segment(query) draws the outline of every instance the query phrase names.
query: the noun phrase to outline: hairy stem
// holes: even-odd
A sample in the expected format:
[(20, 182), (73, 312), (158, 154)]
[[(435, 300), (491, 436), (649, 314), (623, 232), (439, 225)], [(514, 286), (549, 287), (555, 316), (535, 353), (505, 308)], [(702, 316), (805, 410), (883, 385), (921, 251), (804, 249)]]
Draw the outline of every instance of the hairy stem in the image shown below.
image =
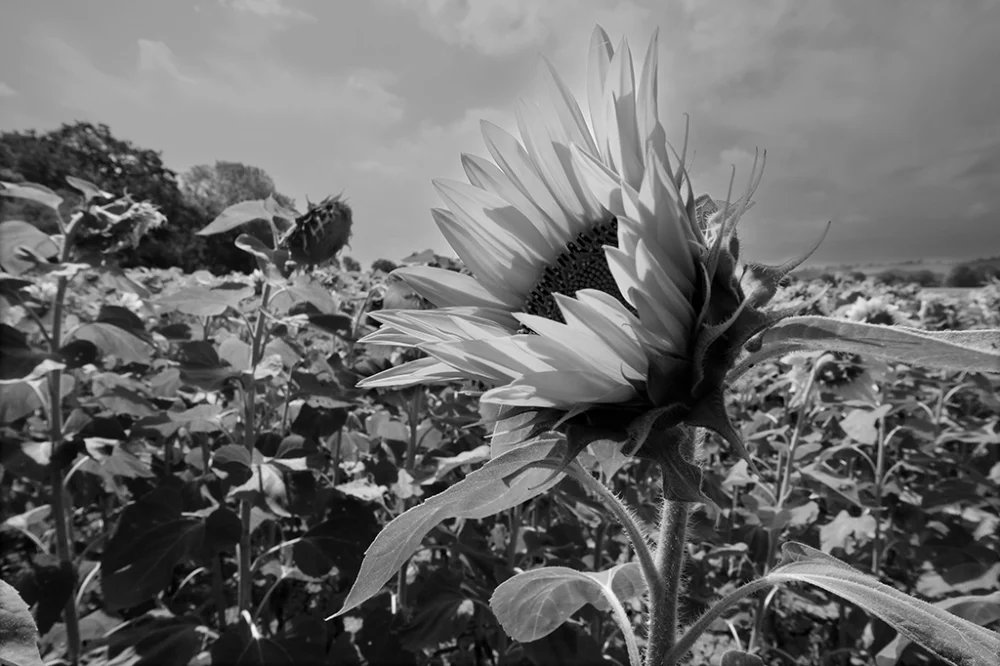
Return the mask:
[(655, 666), (661, 664), (664, 656), (676, 641), (678, 625), (678, 602), (681, 584), (681, 577), (684, 561), (687, 526), (691, 508), (691, 503), (665, 499), (662, 509), (655, 564), (662, 586), (659, 595), (650, 594), (649, 643), (646, 655), (646, 666)]
[[(659, 666), (676, 641), (678, 626), (678, 604), (685, 553), (688, 521), (693, 506), (692, 502), (670, 499), (670, 485), (676, 474), (671, 463), (665, 458), (658, 463), (661, 469), (664, 497), (661, 512), (655, 559), (656, 574), (660, 584), (658, 589), (650, 589), (649, 631), (646, 661), (646, 666)], [(677, 427), (669, 431), (658, 444), (663, 451), (668, 447), (678, 447), (683, 458), (689, 461), (695, 460), (695, 429), (688, 427)]]
[(622, 604), (615, 594), (612, 593), (605, 596), (608, 601), (612, 611), (613, 618), (616, 624), (622, 631), (626, 646), (630, 666), (638, 666), (642, 663), (637, 638), (633, 629), (629, 618)]
[[(566, 472), (586, 489), (591, 490), (611, 512), (624, 529), (632, 548), (635, 552), (646, 583), (651, 595), (660, 593), (661, 583), (648, 542), (624, 502), (599, 480), (587, 472), (576, 462), (567, 467)], [(555, 467), (556, 463), (547, 460), (547, 464), (538, 464), (539, 467)]]

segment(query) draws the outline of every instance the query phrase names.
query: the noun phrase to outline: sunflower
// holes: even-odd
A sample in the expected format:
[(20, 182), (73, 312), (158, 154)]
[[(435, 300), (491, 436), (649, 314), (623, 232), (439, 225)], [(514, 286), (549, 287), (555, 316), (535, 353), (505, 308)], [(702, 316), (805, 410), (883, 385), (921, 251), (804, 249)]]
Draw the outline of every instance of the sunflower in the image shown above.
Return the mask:
[(547, 96), (541, 106), (520, 102), (516, 115), (521, 140), (485, 121), (481, 129), (492, 160), (464, 154), (461, 161), (469, 182), (433, 181), (447, 208), (432, 210), (433, 219), (472, 275), (424, 266), (403, 267), (394, 272), (438, 309), (371, 313), (383, 326), (362, 342), (416, 347), (428, 355), (360, 381), (359, 387), (398, 387), (472, 379), (488, 387), (480, 401), (499, 406), (505, 415), (532, 412), (533, 434), (558, 427), (567, 434), (571, 458), (597, 436), (628, 443), (630, 451), (655, 454), (651, 433), (662, 433), (681, 424), (706, 426), (720, 433), (743, 453), (742, 445), (725, 412), (722, 393), (725, 376), (741, 349), (753, 336), (788, 313), (763, 310), (783, 277), (805, 258), (775, 267), (740, 262), (735, 225), (750, 205), (764, 166), (756, 161), (744, 195), (734, 203), (695, 196), (685, 164), (687, 136), (680, 155), (669, 146), (657, 106), (657, 35), (649, 43), (640, 77), (636, 77), (630, 48), (624, 40), (614, 49), (606, 32), (597, 26), (591, 39), (588, 82), (589, 125), (572, 94), (547, 61)]

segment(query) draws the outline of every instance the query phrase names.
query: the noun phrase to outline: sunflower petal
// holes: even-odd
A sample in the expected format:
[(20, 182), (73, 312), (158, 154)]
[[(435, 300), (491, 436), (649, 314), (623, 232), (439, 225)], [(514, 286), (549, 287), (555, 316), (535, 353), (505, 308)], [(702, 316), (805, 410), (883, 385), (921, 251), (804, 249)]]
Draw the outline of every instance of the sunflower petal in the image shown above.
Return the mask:
[(638, 188), (641, 182), (644, 168), (644, 162), (641, 155), (642, 147), (639, 136), (636, 115), (636, 91), (631, 52), (627, 43), (623, 38), (610, 63), (608, 79), (605, 84), (605, 96), (608, 107), (609, 129), (608, 135), (609, 151), (613, 164), (621, 174), (624, 181), (634, 188)]
[(376, 374), (362, 380), (357, 383), (356, 387), (369, 389), (378, 388), (402, 388), (416, 385), (432, 383), (447, 383), (468, 379), (468, 374), (449, 365), (432, 358), (424, 358), (402, 364)]
[(598, 150), (586, 121), (575, 97), (565, 84), (549, 60), (545, 58), (546, 71), (547, 75), (544, 79), (553, 107), (570, 143), (582, 146), (589, 152), (596, 154)]
[(588, 330), (599, 338), (620, 357), (621, 361), (625, 364), (637, 375), (644, 377), (648, 366), (648, 360), (641, 344), (634, 331), (627, 327), (620, 326), (618, 318), (608, 320), (599, 310), (580, 300), (556, 293), (554, 297), (568, 326), (572, 329)]
[[(526, 289), (530, 288), (530, 283), (523, 279), (525, 273), (519, 273), (518, 277), (522, 278), (520, 285), (510, 285), (513, 274), (515, 258), (505, 254), (503, 248), (490, 242), (488, 238), (476, 234), (474, 230), (460, 223), (450, 211), (442, 209), (432, 209), (432, 216), (439, 229), (456, 253), (487, 289), (506, 302), (519, 302)], [(530, 270), (530, 266), (523, 265), (516, 267), (523, 271)]]
[(485, 392), (480, 398), (482, 402), (516, 405), (570, 409), (574, 406), (583, 403), (615, 403), (626, 402), (635, 396), (635, 389), (629, 384), (623, 383), (616, 385), (608, 376), (598, 372), (583, 370), (561, 370), (527, 374), (508, 384)]
[(525, 148), (539, 174), (556, 200), (566, 213), (573, 236), (586, 230), (589, 221), (595, 219), (600, 213), (597, 202), (589, 191), (579, 185), (571, 163), (568, 138), (561, 136), (562, 130), (545, 122), (541, 111), (520, 100), (517, 106), (515, 114)]
[(539, 266), (544, 263), (549, 245), (539, 230), (528, 217), (497, 194), (460, 181), (441, 179), (432, 182), (441, 197), (460, 220), (471, 226), (480, 234), (488, 237), (495, 243), (508, 248), (511, 255), (521, 253), (527, 260)]
[(537, 172), (529, 156), (522, 145), (511, 135), (492, 123), (483, 120), (481, 124), (484, 138), (488, 149), (495, 162), (521, 192), (538, 206), (552, 222), (552, 226), (542, 231), (553, 246), (561, 247), (575, 235), (573, 231), (575, 226), (561, 207)]
[(403, 279), (411, 289), (438, 307), (459, 306), (473, 306), (508, 309), (519, 306), (521, 300), (508, 292), (494, 294), (475, 278), (450, 270), (425, 266), (409, 266), (397, 269), (392, 273)]
[(607, 150), (608, 119), (606, 111), (604, 91), (608, 72), (614, 52), (609, 36), (600, 26), (596, 26), (591, 38), (588, 65), (588, 102), (590, 115), (597, 151), (593, 151), (595, 155), (600, 155), (607, 161), (610, 157)]
[(528, 218), (548, 244), (548, 248), (543, 254), (546, 261), (552, 261), (563, 249), (562, 245), (555, 244), (555, 236), (553, 230), (558, 228), (548, 215), (532, 200), (521, 191), (499, 167), (485, 159), (473, 155), (463, 154), (462, 159), (463, 168), (470, 182), (477, 187), (494, 192), (514, 207), (523, 215)]

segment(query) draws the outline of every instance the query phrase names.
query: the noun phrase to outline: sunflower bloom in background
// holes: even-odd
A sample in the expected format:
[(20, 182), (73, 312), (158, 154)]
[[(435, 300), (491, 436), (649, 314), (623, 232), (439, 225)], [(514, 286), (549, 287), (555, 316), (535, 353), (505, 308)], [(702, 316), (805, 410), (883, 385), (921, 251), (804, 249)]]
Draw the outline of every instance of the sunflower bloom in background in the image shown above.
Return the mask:
[(682, 424), (707, 427), (721, 434), (743, 453), (742, 445), (724, 410), (723, 385), (727, 371), (749, 339), (787, 313), (763, 311), (784, 276), (802, 260), (775, 267), (740, 262), (735, 225), (749, 206), (762, 172), (755, 163), (743, 196), (733, 203), (695, 196), (684, 163), (686, 136), (680, 157), (669, 145), (657, 104), (657, 38), (652, 38), (638, 79), (626, 41), (613, 48), (606, 32), (598, 26), (591, 39), (587, 100), (590, 122), (550, 64), (546, 80), (548, 96), (540, 106), (519, 102), (516, 118), (521, 140), (487, 122), (481, 128), (492, 161), (464, 154), (461, 160), (469, 182), (434, 181), (447, 209), (433, 209), (434, 221), (473, 275), (422, 266), (405, 267), (394, 272), (438, 308), (426, 311), (383, 311), (370, 315), (384, 325), (362, 342), (417, 347), (428, 356), (364, 379), (359, 387), (397, 387), (472, 379), (487, 386), (481, 402), (500, 406), (505, 414), (533, 412), (534, 434), (558, 427), (567, 433), (571, 458), (596, 437), (622, 442), (633, 452), (659, 459), (652, 431), (661, 433)]

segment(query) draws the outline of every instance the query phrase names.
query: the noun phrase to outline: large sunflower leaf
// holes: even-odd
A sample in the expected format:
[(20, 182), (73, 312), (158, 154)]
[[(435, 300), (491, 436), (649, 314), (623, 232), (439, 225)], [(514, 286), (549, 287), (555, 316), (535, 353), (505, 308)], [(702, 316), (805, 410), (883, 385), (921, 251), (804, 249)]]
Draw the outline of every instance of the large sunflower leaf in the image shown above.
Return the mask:
[(175, 292), (162, 296), (155, 301), (157, 305), (198, 317), (206, 317), (222, 315), (229, 308), (239, 310), (240, 303), (254, 295), (254, 287), (243, 282), (235, 281), (230, 281), (211, 287), (198, 285), (182, 288)]
[(66, 339), (73, 341), (85, 341), (89, 342), (106, 355), (112, 355), (126, 363), (150, 364), (152, 357), (152, 347), (146, 342), (128, 330), (113, 323), (95, 321), (78, 326)]
[(600, 610), (608, 610), (611, 594), (623, 602), (644, 592), (645, 584), (639, 564), (632, 562), (599, 572), (582, 572), (566, 567), (544, 567), (519, 573), (498, 586), (491, 598), (490, 605), (507, 634), (519, 642), (528, 642), (540, 639), (554, 631), (585, 605), (589, 603)]
[(1000, 373), (1000, 329), (956, 331), (926, 331), (907, 327), (877, 325), (818, 316), (789, 317), (762, 333), (751, 351), (742, 358), (730, 374), (731, 379), (742, 374), (753, 365), (788, 353), (804, 351), (838, 351), (910, 365), (944, 370)]
[(909, 596), (862, 573), (833, 557), (799, 543), (789, 542), (782, 547), (783, 562), (765, 577), (772, 583), (793, 582), (804, 582), (821, 588), (855, 604), (886, 622), (907, 640), (916, 642), (947, 663), (959, 666), (993, 666), (1000, 651), (1000, 634), (986, 629), (942, 608)]
[[(985, 595), (973, 595), (950, 598), (936, 603), (934, 605), (962, 618), (980, 625), (987, 625), (1000, 619), (1000, 591)], [(890, 666), (898, 662), (906, 648), (911, 642), (902, 634), (898, 635), (876, 655), (876, 663), (880, 666)]]
[(233, 204), (221, 212), (209, 225), (198, 231), (197, 235), (205, 236), (223, 233), (256, 220), (270, 221), (274, 215), (273, 208), (268, 205), (268, 200), (250, 200)]
[(46, 234), (33, 225), (26, 222), (15, 220), (10, 220), (0, 223), (0, 265), (7, 272), (15, 277), (26, 272), (35, 265), (21, 255), (21, 249), (25, 248), (42, 257), (55, 257), (59, 251), (59, 246)]
[(503, 453), (467, 476), (463, 480), (395, 518), (380, 532), (366, 552), (359, 574), (342, 607), (333, 617), (342, 615), (374, 596), (420, 546), (425, 536), (441, 522), (455, 518), (481, 519), (520, 504), (548, 490), (564, 478), (561, 474), (547, 481), (549, 471), (544, 469), (532, 470), (519, 475), (508, 483), (505, 479), (533, 464), (553, 456), (553, 450), (561, 440), (551, 439), (531, 442)]
[(14, 183), (0, 181), (0, 196), (27, 199), (46, 206), (57, 211), (63, 200), (56, 192), (45, 186), (34, 183), (22, 183), (18, 184)]

